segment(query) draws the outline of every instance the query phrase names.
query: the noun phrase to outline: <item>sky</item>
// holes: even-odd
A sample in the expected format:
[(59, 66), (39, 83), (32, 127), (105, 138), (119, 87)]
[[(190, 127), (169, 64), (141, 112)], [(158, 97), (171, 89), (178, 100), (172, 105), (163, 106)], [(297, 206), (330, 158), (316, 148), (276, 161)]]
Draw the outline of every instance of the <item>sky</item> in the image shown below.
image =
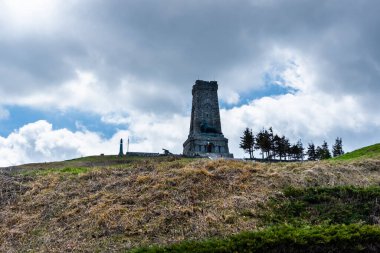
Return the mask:
[(331, 147), (337, 137), (342, 137), (345, 152), (380, 142), (380, 49), (380, 2), (369, 0), (308, 0), (197, 0), (187, 1), (165, 0), (0, 0), (0, 167), (26, 163), (63, 160), (89, 155), (118, 154), (120, 138), (130, 139), (129, 151), (162, 152), (163, 147), (179, 154), (189, 132), (191, 107), (191, 88), (197, 79), (218, 81), (222, 131), (229, 140), (230, 151), (237, 157), (248, 157), (239, 147), (240, 137), (246, 126), (256, 132), (271, 126), (275, 133), (287, 136), (292, 143), (301, 139), (305, 147), (310, 142), (320, 146), (325, 139)]

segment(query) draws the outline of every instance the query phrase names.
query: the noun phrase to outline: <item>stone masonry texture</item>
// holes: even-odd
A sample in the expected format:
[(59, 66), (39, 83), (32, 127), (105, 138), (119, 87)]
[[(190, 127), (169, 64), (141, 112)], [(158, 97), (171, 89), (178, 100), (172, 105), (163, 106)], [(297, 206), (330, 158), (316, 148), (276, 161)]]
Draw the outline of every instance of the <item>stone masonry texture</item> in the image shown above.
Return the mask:
[(197, 80), (193, 86), (192, 91), (192, 106), (190, 128), (188, 138), (183, 145), (184, 149), (183, 154), (189, 156), (207, 156), (212, 154), (223, 157), (233, 157), (233, 155), (229, 153), (228, 144), (228, 139), (224, 137), (222, 132), (217, 91), (218, 89), (218, 85), (216, 81), (209, 81)]

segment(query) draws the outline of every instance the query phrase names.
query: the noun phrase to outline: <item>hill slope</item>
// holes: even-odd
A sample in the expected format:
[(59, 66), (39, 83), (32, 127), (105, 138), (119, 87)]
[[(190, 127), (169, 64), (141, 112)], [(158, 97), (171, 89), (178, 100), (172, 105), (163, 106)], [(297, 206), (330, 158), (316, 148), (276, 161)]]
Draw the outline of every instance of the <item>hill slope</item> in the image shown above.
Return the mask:
[(374, 158), (380, 158), (380, 143), (369, 146), (365, 147), (364, 147), (354, 151), (350, 152), (347, 153), (341, 156), (334, 158), (334, 160), (351, 160), (355, 159)]
[(227, 236), (238, 232), (256, 229), (263, 226), (259, 212), (272, 196), (281, 196), (284, 189), (290, 186), (301, 188), (308, 187), (329, 187), (343, 185), (353, 185), (361, 187), (380, 184), (380, 160), (364, 160), (349, 162), (318, 162), (266, 164), (229, 160), (217, 160), (187, 159), (171, 157), (147, 158), (90, 157), (65, 162), (27, 165), (4, 169), (0, 172), (0, 216), (3, 220), (0, 224), (0, 251), (48, 251), (52, 252), (73, 251), (119, 251), (145, 245), (174, 243), (185, 240)]

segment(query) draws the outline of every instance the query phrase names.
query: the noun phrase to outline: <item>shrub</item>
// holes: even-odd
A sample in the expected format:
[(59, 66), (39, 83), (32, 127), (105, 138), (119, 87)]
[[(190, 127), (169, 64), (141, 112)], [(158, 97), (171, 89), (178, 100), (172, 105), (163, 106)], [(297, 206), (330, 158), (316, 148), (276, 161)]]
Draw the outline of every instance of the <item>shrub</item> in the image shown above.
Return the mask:
[(266, 207), (260, 214), (261, 220), (265, 225), (284, 223), (301, 224), (320, 224), (324, 223), (335, 224), (348, 224), (361, 222), (369, 224), (378, 223), (376, 217), (380, 216), (380, 206), (378, 202), (380, 198), (380, 187), (376, 186), (363, 188), (351, 186), (341, 186), (337, 187), (288, 188), (284, 190), (284, 197), (275, 197), (271, 199)]
[(182, 252), (262, 252), (270, 253), (287, 252), (307, 252), (311, 253), (322, 252), (378, 252), (380, 249), (380, 228), (376, 226), (353, 224), (349, 225), (333, 225), (297, 227), (284, 225), (272, 227), (258, 232), (245, 232), (223, 239), (212, 239), (204, 241), (188, 241), (164, 247), (157, 246), (135, 249), (130, 252), (139, 253), (147, 252), (151, 253)]

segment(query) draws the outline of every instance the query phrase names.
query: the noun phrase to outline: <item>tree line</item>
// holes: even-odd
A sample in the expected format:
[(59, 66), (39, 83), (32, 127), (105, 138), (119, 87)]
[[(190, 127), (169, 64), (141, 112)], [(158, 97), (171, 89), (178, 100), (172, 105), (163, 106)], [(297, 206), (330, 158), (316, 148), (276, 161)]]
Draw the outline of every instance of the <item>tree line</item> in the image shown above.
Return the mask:
[(316, 146), (312, 143), (309, 143), (306, 152), (301, 140), (299, 140), (295, 143), (291, 144), (288, 138), (284, 136), (279, 136), (278, 134), (274, 134), (271, 127), (268, 129), (263, 129), (255, 135), (250, 128), (245, 129), (241, 138), (240, 146), (245, 152), (249, 154), (251, 160), (255, 157), (253, 154), (255, 150), (260, 150), (263, 159), (272, 160), (304, 160), (306, 154), (309, 160), (319, 160), (328, 159), (333, 156), (335, 157), (344, 154), (342, 146), (342, 139), (337, 137), (332, 149), (332, 156), (326, 141), (325, 140), (321, 146)]

